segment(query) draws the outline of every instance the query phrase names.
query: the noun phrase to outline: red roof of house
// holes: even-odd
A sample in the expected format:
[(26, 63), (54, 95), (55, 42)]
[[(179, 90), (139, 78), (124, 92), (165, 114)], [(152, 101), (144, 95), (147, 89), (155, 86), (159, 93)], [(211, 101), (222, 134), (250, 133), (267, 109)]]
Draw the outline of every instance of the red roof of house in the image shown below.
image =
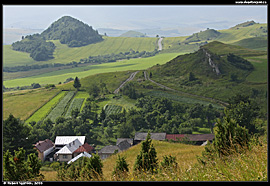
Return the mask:
[(180, 140), (185, 137), (185, 134), (166, 134), (166, 139), (168, 140), (172, 140), (176, 141)]
[(78, 148), (78, 149), (73, 152), (76, 153), (80, 153), (85, 152), (89, 153), (93, 150), (95, 149), (87, 143), (86, 143), (84, 144)]
[(46, 140), (37, 142), (34, 146), (35, 147), (41, 152), (43, 152), (50, 148), (54, 146), (54, 144), (51, 140), (47, 139)]

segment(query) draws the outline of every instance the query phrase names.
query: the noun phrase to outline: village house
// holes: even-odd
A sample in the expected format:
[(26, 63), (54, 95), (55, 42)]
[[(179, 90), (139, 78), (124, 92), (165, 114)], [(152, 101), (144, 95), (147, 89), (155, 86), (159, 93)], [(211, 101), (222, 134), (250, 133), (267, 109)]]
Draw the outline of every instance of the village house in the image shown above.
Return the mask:
[[(85, 136), (75, 136), (78, 138), (74, 139), (76, 137), (74, 136), (57, 136), (55, 141), (58, 145), (59, 148), (60, 146), (61, 145), (67, 143), (65, 142), (71, 141), (55, 153), (55, 159), (58, 161), (73, 162), (80, 158), (81, 157), (91, 157), (90, 153), (95, 153), (95, 149), (87, 143), (84, 143), (85, 139)], [(75, 139), (72, 141), (70, 140)]]
[(51, 140), (47, 139), (46, 140), (37, 142), (37, 143), (33, 145), (35, 149), (37, 149), (38, 154), (38, 158), (42, 161), (45, 161), (46, 157), (54, 150), (54, 144)]
[(98, 155), (99, 155), (101, 159), (105, 159), (110, 156), (116, 153), (126, 150), (132, 146), (133, 144), (133, 139), (131, 138), (118, 138), (116, 144), (117, 145), (111, 145), (103, 147), (98, 153)]
[(65, 146), (55, 153), (55, 158), (59, 161), (64, 161), (68, 162), (70, 160), (75, 157), (73, 153), (75, 151), (81, 146), (82, 146), (82, 143), (77, 139), (75, 139), (75, 140), (65, 145)]
[(60, 150), (62, 148), (66, 145), (68, 144), (76, 139), (78, 139), (82, 145), (83, 144), (85, 143), (85, 138), (87, 137), (83, 136), (56, 136), (55, 143), (55, 148), (56, 150)]

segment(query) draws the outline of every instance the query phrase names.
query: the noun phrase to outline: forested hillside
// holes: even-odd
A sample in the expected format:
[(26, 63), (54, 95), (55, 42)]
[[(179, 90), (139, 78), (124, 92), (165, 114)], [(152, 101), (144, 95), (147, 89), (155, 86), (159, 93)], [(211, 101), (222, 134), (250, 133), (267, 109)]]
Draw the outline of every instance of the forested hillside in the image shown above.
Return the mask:
[(52, 59), (54, 50), (56, 47), (53, 42), (49, 42), (45, 40), (60, 40), (61, 44), (66, 44), (70, 47), (79, 47), (98, 42), (103, 40), (101, 35), (90, 26), (80, 21), (69, 16), (64, 16), (55, 22), (51, 24), (51, 26), (40, 34), (29, 35), (21, 38), (23, 39), (12, 44), (12, 49), (18, 51), (30, 53), (30, 57), (37, 61), (46, 61)]
[(90, 26), (76, 19), (69, 16), (64, 16), (55, 22), (51, 24), (51, 26), (47, 29), (41, 33), (41, 36), (48, 40), (60, 40), (61, 44), (66, 44), (70, 47), (78, 47), (87, 45), (93, 43), (98, 42), (103, 40), (101, 35), (98, 34), (98, 31), (95, 30)]

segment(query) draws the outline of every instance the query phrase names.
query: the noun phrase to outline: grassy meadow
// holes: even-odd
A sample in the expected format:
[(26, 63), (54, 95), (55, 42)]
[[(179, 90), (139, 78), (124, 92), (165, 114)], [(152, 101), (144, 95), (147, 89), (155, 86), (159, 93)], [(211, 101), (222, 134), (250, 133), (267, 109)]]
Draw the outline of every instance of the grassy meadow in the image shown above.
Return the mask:
[(97, 65), (92, 65), (81, 67), (74, 68), (55, 71), (42, 74), (34, 76), (17, 79), (8, 80), (3, 82), (4, 86), (7, 87), (28, 86), (34, 83), (44, 84), (43, 85), (52, 83), (53, 84), (58, 84), (59, 82), (63, 82), (68, 78), (73, 77), (73, 78), (77, 77), (81, 78), (92, 75), (102, 73), (122, 71), (133, 70), (139, 70), (146, 69), (154, 65), (159, 64), (164, 64), (175, 57), (181, 54), (179, 53), (166, 53), (162, 54), (147, 58), (138, 58), (134, 59), (126, 60), (110, 63), (105, 63)]
[(56, 89), (47, 90), (43, 88), (39, 89), (33, 90), (29, 90), (12, 92), (8, 92), (3, 94), (3, 119), (7, 119), (10, 113), (12, 113), (15, 117), (19, 117), (22, 121), (26, 119), (33, 113), (42, 106), (46, 103), (60, 91)]
[(157, 43), (157, 38), (142, 38), (120, 37), (104, 37), (104, 41), (89, 45), (81, 47), (69, 47), (65, 44), (61, 44), (59, 40), (50, 40), (55, 44), (56, 48), (53, 55), (55, 58), (47, 61), (40, 61), (42, 62), (35, 61), (31, 58), (29, 53), (17, 51), (12, 50), (11, 45), (5, 45), (3, 49), (4, 66), (9, 67), (23, 65), (41, 64), (52, 63), (69, 63), (73, 61), (78, 61), (79, 63), (80, 59), (87, 58), (90, 56), (94, 56), (103, 55), (114, 53), (116, 54), (122, 52), (127, 52), (131, 50), (138, 51), (153, 51), (157, 46), (156, 41)]

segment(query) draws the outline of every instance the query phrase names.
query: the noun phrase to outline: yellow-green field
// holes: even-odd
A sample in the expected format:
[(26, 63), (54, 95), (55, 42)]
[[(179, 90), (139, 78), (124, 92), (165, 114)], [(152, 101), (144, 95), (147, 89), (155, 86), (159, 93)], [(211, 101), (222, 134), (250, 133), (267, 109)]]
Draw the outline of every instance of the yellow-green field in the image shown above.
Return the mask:
[(60, 89), (45, 90), (47, 89), (41, 88), (40, 89), (32, 90), (20, 91), (5, 93), (3, 95), (3, 120), (7, 119), (10, 113), (14, 115), (15, 117), (19, 117), (22, 121), (26, 119), (40, 107), (49, 101), (59, 90)]

